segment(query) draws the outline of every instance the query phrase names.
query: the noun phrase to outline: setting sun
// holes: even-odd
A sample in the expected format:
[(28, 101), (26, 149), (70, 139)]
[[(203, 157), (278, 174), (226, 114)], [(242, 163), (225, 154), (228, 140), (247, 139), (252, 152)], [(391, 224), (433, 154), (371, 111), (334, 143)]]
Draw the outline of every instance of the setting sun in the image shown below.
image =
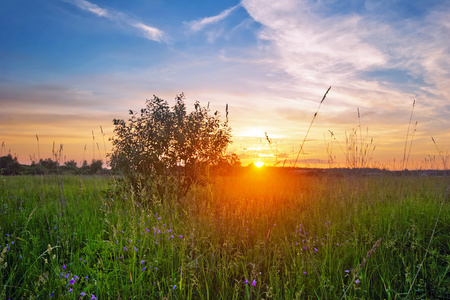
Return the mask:
[(258, 168), (260, 168), (264, 166), (265, 165), (264, 162), (258, 161), (253, 163), (255, 164), (254, 165)]

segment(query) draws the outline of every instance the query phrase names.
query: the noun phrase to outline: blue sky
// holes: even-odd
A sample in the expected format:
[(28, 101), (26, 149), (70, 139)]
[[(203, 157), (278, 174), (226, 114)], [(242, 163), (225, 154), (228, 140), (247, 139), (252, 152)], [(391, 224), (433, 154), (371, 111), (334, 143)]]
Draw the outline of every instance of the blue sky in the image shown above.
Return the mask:
[[(428, 159), (439, 154), (430, 137), (435, 138), (439, 148), (446, 156), (450, 148), (450, 20), (450, 5), (448, 1), (307, 1), (303, 0), (183, 1), (166, 1), (4, 0), (0, 5), (0, 124), (0, 141), (4, 143), (2, 154), (9, 152), (18, 155), (20, 162), (28, 162), (30, 156), (37, 155), (36, 133), (40, 138), (42, 157), (51, 157), (52, 142), (63, 143), (67, 159), (104, 158), (104, 151), (92, 152), (92, 130), (102, 145), (100, 126), (104, 129), (106, 139), (112, 135), (112, 118), (126, 118), (128, 109), (138, 109), (155, 94), (171, 102), (178, 93), (185, 92), (188, 106), (197, 100), (223, 112), (226, 104), (230, 105), (230, 120), (235, 140), (229, 149), (251, 160), (262, 158), (274, 160), (291, 159), (298, 150), (314, 113), (326, 89), (333, 86), (312, 128), (304, 149), (303, 161), (315, 165), (328, 160), (330, 153), (335, 161), (345, 165), (345, 151), (340, 150), (350, 132), (361, 123), (362, 135), (365, 142), (373, 138), (376, 148), (370, 160), (377, 166), (398, 167), (403, 157), (412, 103), (416, 99), (412, 122), (416, 122), (410, 167), (439, 167), (438, 163)], [(276, 150), (269, 147), (263, 132), (268, 133), (276, 145)], [(331, 139), (330, 130), (335, 134), (336, 140)], [(357, 118), (358, 107), (361, 118)]]

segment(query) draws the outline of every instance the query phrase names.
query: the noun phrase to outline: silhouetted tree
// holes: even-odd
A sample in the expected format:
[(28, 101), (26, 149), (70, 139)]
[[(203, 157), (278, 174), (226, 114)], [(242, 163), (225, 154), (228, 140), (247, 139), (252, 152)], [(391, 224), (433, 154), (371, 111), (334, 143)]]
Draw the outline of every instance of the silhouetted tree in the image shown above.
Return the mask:
[(90, 166), (90, 168), (89, 173), (93, 175), (94, 174), (101, 174), (101, 173), (103, 169), (103, 164), (102, 160), (93, 160)]
[(201, 107), (199, 102), (195, 102), (193, 112), (187, 113), (183, 94), (176, 96), (176, 104), (172, 107), (164, 100), (155, 96), (150, 100), (146, 100), (146, 106), (137, 113), (130, 110), (130, 117), (128, 122), (118, 118), (113, 120), (115, 127), (114, 131), (115, 135), (112, 139), (113, 151), (110, 157), (110, 164), (113, 170), (120, 170), (126, 177), (134, 179), (136, 175), (147, 178), (175, 176), (186, 189), (193, 183), (201, 181), (203, 177), (207, 175), (209, 167), (220, 162), (231, 139), (230, 129), (228, 125), (228, 107), (226, 111), (226, 121), (221, 122), (217, 111), (211, 116), (208, 107)]
[(77, 162), (74, 161), (76, 160), (72, 160), (68, 161), (65, 161), (63, 165), (59, 167), (59, 170), (61, 174), (72, 175), (79, 174), (80, 172), (79, 168), (77, 166)]
[(77, 162), (74, 161), (76, 160), (72, 160), (64, 162), (64, 165), (70, 167), (75, 167), (76, 169), (77, 165)]
[(82, 174), (89, 174), (90, 172), (90, 167), (87, 162), (88, 161), (84, 160), (81, 167), (80, 168)]
[(11, 154), (6, 155), (8, 156), (4, 156), (0, 157), (0, 174), (3, 175), (18, 175), (20, 171), (20, 165), (18, 162), (17, 157), (12, 158)]
[(56, 171), (56, 170), (58, 166), (59, 165), (57, 161), (54, 161), (50, 158), (48, 158), (44, 160), (42, 158), (39, 162), (39, 166), (40, 165), (49, 171)]

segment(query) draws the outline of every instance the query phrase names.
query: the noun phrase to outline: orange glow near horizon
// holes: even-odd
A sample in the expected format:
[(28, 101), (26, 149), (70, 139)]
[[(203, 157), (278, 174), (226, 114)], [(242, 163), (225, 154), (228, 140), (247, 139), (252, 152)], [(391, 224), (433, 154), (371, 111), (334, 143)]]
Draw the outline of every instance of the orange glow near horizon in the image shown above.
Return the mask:
[[(53, 151), (53, 141), (57, 149), (63, 144), (62, 155), (59, 160), (60, 165), (69, 160), (75, 160), (80, 166), (85, 159), (88, 163), (95, 159), (101, 159), (104, 163), (108, 160), (106, 155), (112, 151), (112, 145), (109, 139), (113, 134), (112, 126), (103, 126), (104, 135), (99, 129), (94, 130), (95, 140), (92, 139), (92, 130), (70, 131), (71, 135), (59, 132), (40, 133), (44, 130), (38, 130), (39, 142), (36, 138), (36, 134), (27, 133), (27, 134), (3, 136), (0, 142), (0, 157), (9, 154), (18, 159), (21, 164), (29, 164), (40, 159), (54, 158)], [(297, 157), (299, 146), (280, 139), (284, 144), (278, 143), (278, 139), (274, 139), (272, 147), (261, 138), (262, 144), (259, 138), (237, 138), (233, 142), (238, 147), (230, 147), (228, 154), (236, 153), (244, 166), (253, 165), (258, 169), (264, 166), (292, 167)], [(331, 152), (333, 160), (329, 159), (329, 153), (326, 152), (326, 144), (317, 138), (315, 142), (310, 142), (307, 146), (307, 152), (299, 157), (296, 166), (303, 168), (340, 168), (353, 167), (346, 159), (345, 153), (335, 143)], [(447, 161), (448, 152), (440, 149), (447, 149), (448, 145), (442, 138), (437, 140), (441, 154), (439, 155), (430, 138), (425, 140), (416, 138), (414, 142), (413, 150), (407, 166), (408, 169), (445, 169), (443, 161)], [(387, 146), (378, 144), (379, 136), (374, 143), (378, 146), (376, 150), (369, 153), (365, 158), (368, 167), (392, 170), (402, 170), (402, 157), (404, 141), (398, 142), (393, 141)], [(310, 137), (315, 138), (314, 132)]]

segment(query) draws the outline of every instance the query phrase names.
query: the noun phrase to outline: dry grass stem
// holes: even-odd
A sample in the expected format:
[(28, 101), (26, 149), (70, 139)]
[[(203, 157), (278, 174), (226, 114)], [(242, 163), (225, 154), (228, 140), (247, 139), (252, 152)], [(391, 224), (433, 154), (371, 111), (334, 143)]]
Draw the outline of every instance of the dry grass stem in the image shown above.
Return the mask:
[[(412, 120), (414, 108), (415, 106), (415, 98), (413, 101), (412, 108), (409, 121), (408, 127), (407, 134), (404, 147), (404, 152), (402, 164), (402, 169), (403, 171), (406, 167), (406, 152), (409, 135), (410, 128)], [(412, 143), (412, 139), (411, 142), (409, 143)]]
[(314, 121), (317, 116), (321, 106), (331, 88), (331, 85), (327, 90), (322, 99), (315, 114), (314, 115), (312, 120), (310, 124), (306, 134), (301, 145), (295, 161), (293, 167), (295, 168), (300, 155), (303, 150), (303, 147), (310, 130)]
[(442, 160), (444, 169), (447, 170), (447, 163), (446, 165), (447, 158), (444, 158), (441, 151), (439, 149), (436, 142), (435, 141), (435, 140), (432, 136), (431, 138), (436, 148), (441, 159)]
[(367, 252), (366, 256), (363, 260), (359, 267), (359, 269), (357, 269), (353, 276), (352, 282), (348, 285), (343, 295), (342, 295), (341, 299), (344, 299), (348, 291), (355, 281), (356, 277), (357, 279), (358, 272), (362, 270), (365, 265), (367, 261), (381, 244), (382, 240), (382, 238), (381, 238), (377, 240), (377, 242), (373, 245), (372, 249)]
[(360, 269), (362, 269), (365, 265), (367, 261), (370, 257), (376, 250), (381, 244), (382, 240), (382, 238), (381, 238), (373, 245), (372, 249), (367, 252), (366, 257), (365, 257), (360, 265)]

